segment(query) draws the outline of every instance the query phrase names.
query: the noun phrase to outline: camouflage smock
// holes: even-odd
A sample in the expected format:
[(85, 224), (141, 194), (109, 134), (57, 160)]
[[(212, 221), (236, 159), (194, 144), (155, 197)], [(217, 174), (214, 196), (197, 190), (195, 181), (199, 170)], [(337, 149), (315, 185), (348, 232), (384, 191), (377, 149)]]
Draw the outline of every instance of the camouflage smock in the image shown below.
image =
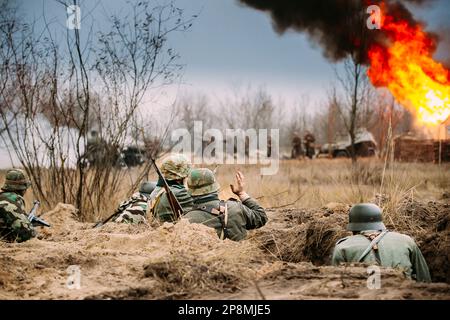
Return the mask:
[[(268, 219), (264, 209), (258, 203), (255, 199), (249, 198), (242, 202), (231, 200), (226, 201), (228, 211), (227, 238), (236, 241), (245, 239), (248, 230), (260, 228), (265, 225)], [(193, 210), (187, 213), (182, 217), (187, 219), (192, 223), (197, 223), (206, 225), (215, 229), (220, 238), (222, 231), (222, 224), (218, 216), (201, 210)], [(202, 206), (210, 206), (219, 207), (219, 200), (213, 200), (201, 203)], [(197, 201), (195, 205), (200, 205)]]
[(124, 201), (120, 204), (118, 209), (119, 213), (118, 217), (113, 220), (116, 222), (133, 224), (146, 223), (146, 216), (148, 205), (148, 198), (142, 194), (136, 191), (128, 200)]
[[(405, 275), (409, 278), (413, 278), (419, 281), (426, 282), (430, 282), (431, 280), (427, 264), (420, 250), (413, 239), (406, 235), (394, 232), (389, 232), (378, 242), (378, 250), (381, 266), (400, 269), (404, 271)], [(338, 265), (347, 262), (357, 262), (362, 254), (370, 244), (370, 240), (362, 234), (359, 234), (339, 240), (335, 246), (332, 258), (332, 265)], [(377, 264), (376, 256), (373, 249), (365, 257), (361, 262)]]
[(21, 242), (28, 240), (37, 235), (25, 212), (25, 203), (23, 197), (14, 192), (0, 192), (0, 239), (12, 242), (14, 241)]
[[(153, 217), (157, 218), (161, 222), (173, 222), (176, 220), (171, 209), (165, 190), (161, 187), (157, 187), (157, 193), (156, 193), (152, 209), (152, 213)], [(181, 206), (184, 212), (185, 212), (191, 209), (193, 205), (193, 200), (184, 185), (174, 184), (169, 187), (177, 199)]]

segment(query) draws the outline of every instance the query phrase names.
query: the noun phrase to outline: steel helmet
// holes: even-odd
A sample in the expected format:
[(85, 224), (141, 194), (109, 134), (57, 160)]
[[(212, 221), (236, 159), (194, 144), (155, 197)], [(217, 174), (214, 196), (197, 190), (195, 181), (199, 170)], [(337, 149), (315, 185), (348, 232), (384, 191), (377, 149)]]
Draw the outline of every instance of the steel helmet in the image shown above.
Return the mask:
[(31, 183), (30, 181), (24, 172), (20, 169), (10, 169), (6, 174), (4, 185), (2, 186), (2, 190), (7, 191), (19, 191), (26, 190), (29, 186), (30, 188)]
[(187, 181), (189, 192), (192, 196), (198, 196), (212, 193), (217, 192), (220, 188), (220, 186), (216, 180), (214, 174), (210, 169), (204, 168), (199, 168), (197, 169), (193, 169), (190, 174)]
[(146, 195), (147, 197), (152, 193), (156, 186), (156, 182), (150, 181), (145, 181), (140, 185), (139, 192), (142, 194)]
[(374, 204), (370, 203), (360, 203), (362, 204), (357, 204), (352, 207), (349, 212), (349, 222), (347, 226), (347, 230), (352, 231), (379, 230), (385, 230), (386, 228), (382, 220), (382, 212), (380, 207)]
[(188, 176), (191, 169), (191, 164), (189, 160), (185, 156), (181, 154), (171, 154), (164, 159), (161, 167), (161, 171), (164, 176), (165, 180), (177, 180), (186, 178)]

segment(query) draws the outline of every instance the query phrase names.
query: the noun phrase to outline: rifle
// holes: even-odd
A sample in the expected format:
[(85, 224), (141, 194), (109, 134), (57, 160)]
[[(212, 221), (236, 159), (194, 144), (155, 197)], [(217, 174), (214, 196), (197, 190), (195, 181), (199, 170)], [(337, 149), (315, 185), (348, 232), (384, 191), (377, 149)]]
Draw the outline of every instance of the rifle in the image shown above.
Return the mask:
[(163, 188), (165, 189), (170, 207), (175, 216), (176, 220), (179, 220), (183, 214), (183, 210), (178, 200), (173, 193), (164, 177), (156, 164), (156, 163), (153, 157), (150, 158), (150, 159), (160, 179), (163, 183)]
[(35, 200), (32, 208), (28, 216), (28, 220), (35, 226), (50, 227), (51, 225), (46, 222), (38, 217), (36, 214), (37, 210), (40, 205), (40, 202), (37, 200)]
[(109, 221), (118, 214), (122, 211), (122, 206), (120, 206), (113, 214), (104, 220), (102, 221), (97, 222), (93, 227), (94, 228), (95, 228), (99, 227), (103, 225)]

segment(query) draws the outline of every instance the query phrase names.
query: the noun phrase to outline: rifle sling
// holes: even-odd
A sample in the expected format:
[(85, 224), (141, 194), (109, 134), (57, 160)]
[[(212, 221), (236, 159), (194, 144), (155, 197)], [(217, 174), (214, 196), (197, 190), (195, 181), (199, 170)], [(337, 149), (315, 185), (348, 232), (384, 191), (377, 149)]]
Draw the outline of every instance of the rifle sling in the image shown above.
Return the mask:
[[(377, 237), (373, 239), (369, 245), (361, 255), (358, 260), (358, 262), (360, 262), (365, 258), (368, 253), (374, 249), (374, 248), (389, 231), (387, 230), (382, 231)], [(380, 260), (380, 258), (378, 252), (375, 252), (376, 259), (379, 260)], [(381, 262), (382, 261), (378, 261), (379, 265)]]

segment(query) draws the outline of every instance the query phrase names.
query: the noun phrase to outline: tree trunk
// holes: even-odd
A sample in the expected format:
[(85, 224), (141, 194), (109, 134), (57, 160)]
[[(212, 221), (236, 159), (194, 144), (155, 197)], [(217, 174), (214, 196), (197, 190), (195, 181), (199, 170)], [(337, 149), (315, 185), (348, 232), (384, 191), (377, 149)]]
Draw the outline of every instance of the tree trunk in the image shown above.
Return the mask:
[(357, 158), (355, 144), (355, 140), (356, 132), (355, 134), (356, 126), (358, 101), (359, 79), (360, 72), (359, 65), (356, 61), (353, 61), (354, 65), (354, 87), (352, 99), (352, 107), (350, 117), (350, 124), (349, 133), (351, 141), (351, 149), (350, 147), (352, 163), (354, 166), (357, 162)]

